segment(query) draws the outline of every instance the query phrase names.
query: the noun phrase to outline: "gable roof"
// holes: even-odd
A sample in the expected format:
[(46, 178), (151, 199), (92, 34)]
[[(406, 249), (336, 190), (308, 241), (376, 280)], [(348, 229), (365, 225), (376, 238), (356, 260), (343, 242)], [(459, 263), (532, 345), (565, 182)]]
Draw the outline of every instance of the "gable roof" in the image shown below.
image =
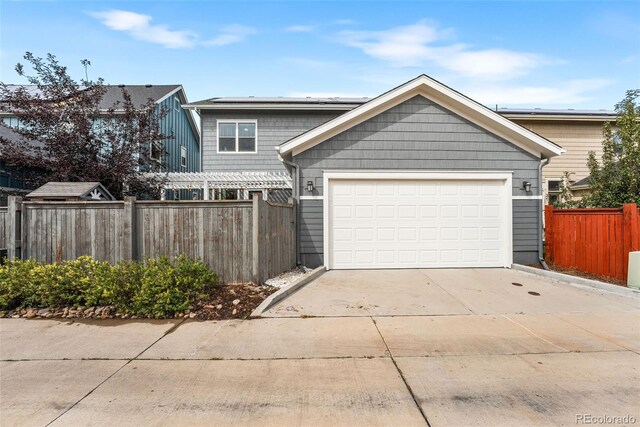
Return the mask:
[(546, 158), (559, 155), (564, 151), (561, 147), (545, 138), (513, 122), (492, 110), (437, 81), (423, 74), (363, 104), (276, 147), (280, 154), (298, 154), (415, 96), (420, 95), (430, 100), (525, 150), (533, 154)]
[(157, 104), (178, 91), (182, 89), (182, 85), (107, 85), (105, 93), (100, 104), (100, 109), (108, 109), (117, 102), (123, 102), (122, 89), (126, 89), (132, 99), (132, 103), (136, 106), (146, 103), (148, 99), (152, 99)]
[(95, 190), (98, 190), (98, 193), (107, 200), (114, 200), (113, 196), (108, 191), (100, 182), (48, 182), (30, 193), (25, 197), (34, 198), (90, 198), (90, 193)]

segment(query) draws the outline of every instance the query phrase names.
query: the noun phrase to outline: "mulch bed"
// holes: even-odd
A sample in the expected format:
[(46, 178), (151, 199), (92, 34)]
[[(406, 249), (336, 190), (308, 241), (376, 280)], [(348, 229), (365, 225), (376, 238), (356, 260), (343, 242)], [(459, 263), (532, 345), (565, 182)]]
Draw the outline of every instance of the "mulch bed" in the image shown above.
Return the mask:
[[(627, 287), (626, 281), (619, 279), (603, 276), (593, 274), (580, 271), (574, 269), (558, 267), (553, 265), (548, 264), (549, 268), (553, 271), (587, 279), (595, 280), (619, 286)], [(533, 264), (528, 265), (535, 268), (543, 269), (542, 265), (538, 263)]]
[[(203, 320), (243, 319), (247, 317), (270, 295), (279, 289), (269, 286), (256, 286), (252, 284), (231, 284), (218, 286), (216, 294), (211, 299), (183, 312), (176, 313), (172, 318), (187, 318)], [(93, 319), (140, 319), (145, 317), (126, 314), (117, 312), (114, 307), (65, 307), (54, 309), (43, 309), (39, 308), (14, 310), (6, 312), (0, 312), (0, 317), (12, 318)]]

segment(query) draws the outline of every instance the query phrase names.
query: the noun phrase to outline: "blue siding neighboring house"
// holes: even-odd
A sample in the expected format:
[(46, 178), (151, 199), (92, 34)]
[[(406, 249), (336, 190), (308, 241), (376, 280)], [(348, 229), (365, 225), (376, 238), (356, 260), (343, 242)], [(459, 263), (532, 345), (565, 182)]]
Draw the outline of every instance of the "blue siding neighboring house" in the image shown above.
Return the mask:
[[(110, 85), (107, 89), (100, 106), (105, 110), (111, 107), (117, 102), (122, 100), (122, 88), (126, 89), (136, 106), (146, 103), (149, 98), (155, 101), (157, 110), (166, 109), (167, 113), (160, 123), (162, 133), (172, 136), (164, 141), (163, 172), (201, 172), (200, 133), (192, 112), (183, 108), (182, 105), (189, 103), (182, 85)], [(0, 187), (17, 190), (26, 189), (17, 177), (8, 176), (0, 159)], [(0, 113), (0, 117), (5, 125), (13, 128), (19, 127), (20, 123), (16, 117)], [(1, 135), (7, 138), (18, 138), (18, 136), (9, 129), (2, 127), (5, 132)]]

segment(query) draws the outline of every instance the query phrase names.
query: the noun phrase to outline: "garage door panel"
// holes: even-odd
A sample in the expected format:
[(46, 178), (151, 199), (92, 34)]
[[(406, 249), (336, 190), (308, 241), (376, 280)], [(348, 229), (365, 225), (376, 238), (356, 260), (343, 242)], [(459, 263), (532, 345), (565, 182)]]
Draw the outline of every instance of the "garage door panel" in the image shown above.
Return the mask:
[(505, 257), (506, 214), (503, 201), (506, 189), (504, 181), (438, 181), (420, 180), (412, 181), (372, 180), (350, 181), (337, 180), (329, 182), (329, 211), (330, 231), (329, 248), (332, 268), (397, 268), (480, 267), (503, 266)]

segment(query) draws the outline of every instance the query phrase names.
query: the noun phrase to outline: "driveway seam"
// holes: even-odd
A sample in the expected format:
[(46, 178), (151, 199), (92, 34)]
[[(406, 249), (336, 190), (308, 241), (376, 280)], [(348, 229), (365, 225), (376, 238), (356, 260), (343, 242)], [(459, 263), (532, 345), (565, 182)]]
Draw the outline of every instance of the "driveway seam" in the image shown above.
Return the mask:
[(531, 330), (520, 323), (512, 319), (506, 315), (502, 315), (500, 316), (508, 320), (523, 329), (530, 334), (535, 337), (546, 343), (551, 345), (565, 352), (570, 352), (570, 350), (558, 345), (547, 339), (535, 333)]
[(387, 344), (385, 339), (378, 327), (377, 323), (373, 317), (369, 317), (380, 336), (381, 340), (382, 340), (390, 359), (392, 362), (404, 384), (411, 396), (416, 406), (423, 418), (427, 426), (432, 427), (425, 413), (419, 403), (415, 395), (407, 381), (403, 373), (397, 364), (393, 355)]
[(140, 352), (137, 355), (130, 359), (119, 368), (102, 381), (87, 393), (72, 405), (57, 416), (52, 420), (45, 425), (45, 427), (49, 426), (63, 416), (72, 409), (76, 406), (82, 401), (89, 396), (102, 385), (114, 376), (129, 364), (162, 339), (169, 334), (175, 331), (187, 318), (183, 318), (182, 320), (174, 325), (162, 334), (162, 336), (160, 337)]
[(472, 314), (470, 315), (476, 315), (478, 314), (460, 300), (453, 295), (442, 286), (425, 272), (421, 269), (417, 270), (437, 286), (444, 292), (460, 304)]

